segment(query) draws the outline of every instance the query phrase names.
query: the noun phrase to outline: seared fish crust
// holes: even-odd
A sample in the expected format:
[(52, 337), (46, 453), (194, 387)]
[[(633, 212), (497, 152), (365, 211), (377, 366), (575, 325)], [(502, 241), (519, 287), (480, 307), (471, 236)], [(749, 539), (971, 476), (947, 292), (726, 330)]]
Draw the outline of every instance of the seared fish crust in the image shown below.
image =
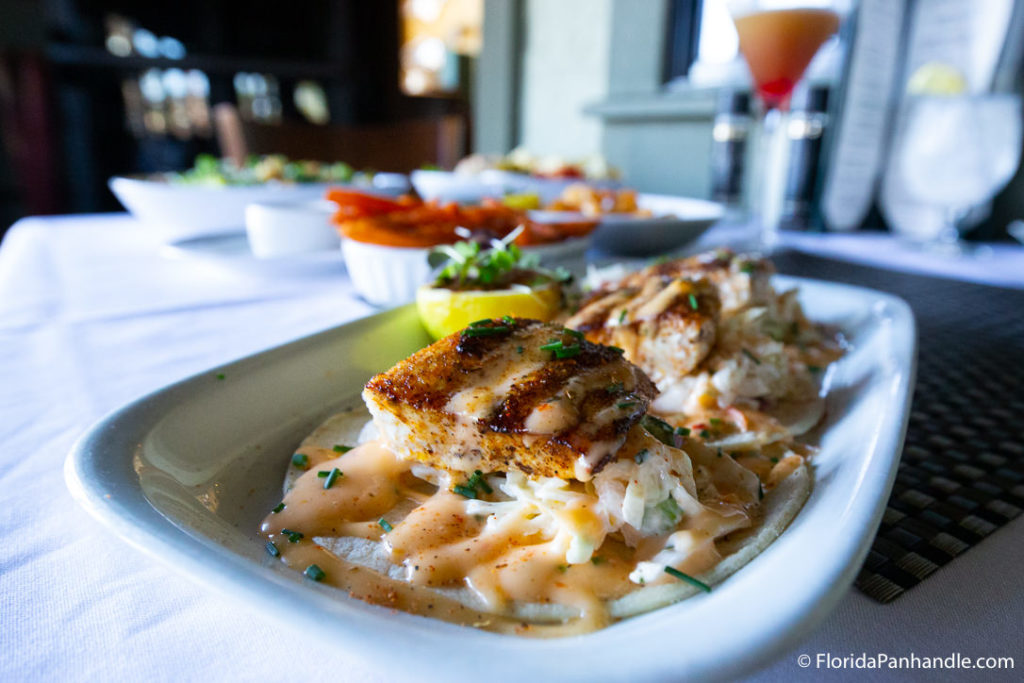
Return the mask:
[(400, 455), (453, 473), (498, 472), (516, 469), (533, 476), (588, 479), (615, 458), (630, 428), (640, 420), (658, 390), (641, 370), (624, 359), (620, 350), (587, 342), (581, 333), (533, 320), (497, 319), (479, 322), (416, 353), (370, 381), (362, 393), (380, 432)]

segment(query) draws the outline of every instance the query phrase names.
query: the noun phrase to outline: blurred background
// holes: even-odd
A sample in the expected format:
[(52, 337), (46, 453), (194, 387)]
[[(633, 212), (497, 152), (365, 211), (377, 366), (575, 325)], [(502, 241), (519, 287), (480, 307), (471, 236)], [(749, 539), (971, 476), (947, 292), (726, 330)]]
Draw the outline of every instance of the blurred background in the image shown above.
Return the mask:
[[(271, 153), (404, 173), (425, 165), (451, 168), (468, 153), (504, 154), (518, 147), (571, 160), (601, 155), (640, 191), (716, 199), (742, 213), (748, 200), (757, 105), (725, 0), (309, 0), (287, 3), (258, 0), (188, 0), (140, 2), (91, 0), (0, 0), (0, 231), (22, 216), (120, 210), (106, 183), (111, 176), (183, 170), (201, 153), (232, 157)], [(1020, 92), (1024, 13), (1023, 0), (866, 0), (848, 3), (840, 32), (820, 50), (790, 101), (785, 223), (795, 229), (928, 231), (943, 218), (914, 183), (907, 184), (908, 168), (935, 189), (950, 179), (928, 179), (920, 145), (938, 136), (985, 135), (974, 148), (999, 151), (1010, 182), (992, 198), (977, 202), (964, 219), (972, 238), (1007, 240), (1024, 218), (1019, 109), (1014, 120), (930, 117), (922, 130), (913, 96)]]

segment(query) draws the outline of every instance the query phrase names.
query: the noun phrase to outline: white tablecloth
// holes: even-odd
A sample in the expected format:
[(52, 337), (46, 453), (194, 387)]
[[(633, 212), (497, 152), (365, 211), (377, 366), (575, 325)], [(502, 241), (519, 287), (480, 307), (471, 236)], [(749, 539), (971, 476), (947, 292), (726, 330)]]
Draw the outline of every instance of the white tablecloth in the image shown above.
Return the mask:
[[(62, 463), (74, 440), (103, 414), (139, 395), (206, 368), (373, 312), (354, 295), (340, 265), (325, 264), (286, 273), (162, 258), (157, 240), (142, 226), (122, 214), (23, 220), (9, 231), (0, 249), (0, 539), (0, 681), (43, 680), (384, 680), (345, 655), (278, 624), (273, 617), (201, 588), (124, 544), (75, 506), (63, 484)], [(759, 680), (787, 680), (794, 677), (861, 680), (865, 672), (800, 669), (796, 662), (798, 653), (924, 655), (1011, 656), (1024, 668), (1024, 519), (1016, 520), (889, 606), (881, 606), (852, 590), (810, 638), (754, 677)], [(1024, 287), (1024, 253), (1021, 249), (1015, 274)]]

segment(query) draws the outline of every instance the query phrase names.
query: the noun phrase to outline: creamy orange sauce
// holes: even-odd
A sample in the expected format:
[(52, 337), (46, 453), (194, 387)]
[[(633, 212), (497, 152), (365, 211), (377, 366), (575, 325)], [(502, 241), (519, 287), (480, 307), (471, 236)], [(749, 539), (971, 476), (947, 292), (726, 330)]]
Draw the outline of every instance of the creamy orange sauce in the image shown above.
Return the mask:
[[(575, 499), (551, 513), (572, 525), (583, 537), (597, 539), (599, 546), (588, 561), (570, 565), (565, 558), (573, 540), (568, 532), (539, 525), (530, 527), (519, 514), (494, 517), (467, 512), (470, 500), (445, 488), (435, 489), (410, 473), (411, 463), (396, 456), (383, 442), (373, 440), (340, 456), (325, 449), (305, 449), (312, 463), (283, 499), (284, 509), (266, 516), (260, 531), (276, 545), (284, 562), (300, 571), (314, 563), (325, 572), (324, 581), (366, 601), (440, 619), (507, 633), (554, 636), (593, 631), (611, 623), (606, 604), (640, 587), (628, 577), (640, 561), (651, 560), (665, 545), (666, 536), (642, 539), (637, 548), (629, 548), (617, 534), (605, 539), (603, 523), (587, 497)], [(723, 503), (685, 516), (677, 534), (685, 560), (674, 565), (688, 574), (698, 574), (712, 567), (722, 558), (714, 545), (723, 528), (747, 527), (750, 518), (736, 511), (743, 506)], [(403, 568), (404, 576), (396, 579), (332, 554), (316, 540), (351, 536), (377, 543), (394, 566)], [(513, 617), (519, 605), (553, 604), (568, 608), (569, 617), (551, 625), (527, 625)], [(477, 597), (481, 609), (474, 609), (453, 598), (436, 592), (438, 588), (467, 590)], [(329, 489), (324, 489), (325, 478), (317, 475), (336, 468), (342, 472)], [(285, 531), (302, 533), (302, 538), (291, 540)], [(378, 522), (385, 518), (390, 530)]]

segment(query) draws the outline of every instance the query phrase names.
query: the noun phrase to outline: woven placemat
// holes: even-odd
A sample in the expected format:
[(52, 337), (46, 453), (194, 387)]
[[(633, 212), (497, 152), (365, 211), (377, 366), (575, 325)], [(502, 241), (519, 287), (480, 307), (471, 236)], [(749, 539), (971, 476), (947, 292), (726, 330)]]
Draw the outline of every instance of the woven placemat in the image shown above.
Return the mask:
[(781, 273), (865, 286), (900, 296), (910, 304), (918, 321), (919, 349), (917, 380), (904, 450), (893, 491), (877, 536), (855, 584), (862, 592), (882, 603), (890, 602), (1024, 511), (1024, 292), (878, 269), (786, 251), (772, 257)]

